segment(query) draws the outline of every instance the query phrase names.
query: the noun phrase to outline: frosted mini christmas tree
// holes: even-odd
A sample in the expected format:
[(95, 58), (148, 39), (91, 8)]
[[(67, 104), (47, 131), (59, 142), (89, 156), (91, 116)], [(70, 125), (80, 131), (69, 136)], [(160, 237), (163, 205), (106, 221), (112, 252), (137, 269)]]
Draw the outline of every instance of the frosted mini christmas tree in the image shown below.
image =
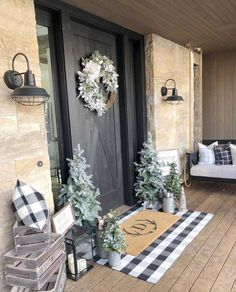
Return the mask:
[(165, 190), (173, 194), (174, 198), (178, 200), (180, 198), (181, 188), (181, 178), (180, 173), (178, 169), (177, 164), (174, 162), (173, 162), (169, 164), (170, 170), (169, 174), (166, 176), (165, 181)]
[(135, 186), (135, 190), (136, 196), (140, 198), (143, 202), (147, 202), (154, 205), (157, 201), (161, 202), (164, 186), (164, 177), (163, 177), (160, 165), (158, 161), (157, 152), (154, 147), (154, 144), (152, 140), (151, 134), (149, 133), (147, 142), (143, 143), (143, 149), (139, 152), (140, 156), (140, 163), (135, 163), (137, 175), (136, 180)]
[(74, 150), (73, 159), (67, 159), (70, 168), (69, 173), (70, 175), (68, 179), (67, 185), (63, 185), (59, 197), (60, 205), (64, 205), (65, 203), (69, 202), (73, 205), (75, 212), (77, 223), (77, 225), (81, 226), (85, 223), (89, 223), (90, 225), (94, 225), (96, 220), (98, 216), (98, 211), (101, 211), (100, 202), (96, 199), (100, 194), (99, 189), (95, 189), (95, 188), (92, 182), (92, 175), (88, 175), (87, 171), (90, 166), (86, 164), (86, 160), (83, 155), (84, 151), (81, 148), (79, 144)]

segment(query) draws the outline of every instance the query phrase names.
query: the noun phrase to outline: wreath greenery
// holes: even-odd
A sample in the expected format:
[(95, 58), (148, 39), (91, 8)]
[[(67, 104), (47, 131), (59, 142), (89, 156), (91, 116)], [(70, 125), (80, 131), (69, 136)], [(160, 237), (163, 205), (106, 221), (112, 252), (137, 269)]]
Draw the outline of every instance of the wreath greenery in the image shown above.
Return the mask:
[(94, 109), (97, 113), (99, 117), (106, 112), (111, 105), (111, 99), (114, 103), (114, 93), (116, 93), (118, 86), (118, 75), (115, 70), (112, 59), (111, 61), (108, 57), (101, 55), (97, 50), (88, 58), (83, 58), (82, 60), (83, 70), (78, 72), (79, 85), (78, 90), (79, 90), (79, 94), (77, 98), (82, 98), (84, 101), (86, 107), (93, 111)]

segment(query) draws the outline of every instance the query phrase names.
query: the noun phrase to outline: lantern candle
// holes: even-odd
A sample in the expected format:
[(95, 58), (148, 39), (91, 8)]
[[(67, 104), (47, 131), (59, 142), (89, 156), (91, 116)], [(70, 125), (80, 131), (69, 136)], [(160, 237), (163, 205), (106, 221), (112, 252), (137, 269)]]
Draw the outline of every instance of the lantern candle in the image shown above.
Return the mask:
[[(72, 253), (68, 255), (68, 263), (69, 271), (73, 274), (75, 274), (75, 268), (74, 257)], [(78, 273), (86, 269), (87, 267), (87, 263), (86, 259), (78, 259), (77, 262)]]
[(80, 259), (76, 262), (78, 263), (79, 271), (81, 272), (87, 268), (87, 263), (86, 259)]

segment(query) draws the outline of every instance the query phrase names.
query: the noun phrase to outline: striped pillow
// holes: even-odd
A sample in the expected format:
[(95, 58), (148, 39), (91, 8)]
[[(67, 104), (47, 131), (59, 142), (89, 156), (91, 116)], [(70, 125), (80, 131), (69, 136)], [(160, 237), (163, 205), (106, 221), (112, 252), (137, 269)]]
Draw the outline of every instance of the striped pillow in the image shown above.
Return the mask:
[(211, 144), (208, 146), (201, 143), (198, 143), (199, 149), (199, 159), (198, 164), (207, 165), (211, 165), (215, 164), (215, 160), (214, 147), (218, 145), (218, 141), (215, 141), (215, 142)]

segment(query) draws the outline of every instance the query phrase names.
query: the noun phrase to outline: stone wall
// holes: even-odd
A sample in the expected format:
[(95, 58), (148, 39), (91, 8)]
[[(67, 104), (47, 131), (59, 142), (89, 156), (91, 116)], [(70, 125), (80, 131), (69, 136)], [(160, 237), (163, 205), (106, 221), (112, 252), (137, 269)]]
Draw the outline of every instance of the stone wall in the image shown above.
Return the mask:
[[(14, 220), (13, 213), (10, 207), (10, 202), (17, 178), (21, 179), (45, 194), (52, 211), (53, 209), (49, 164), (44, 118), (43, 106), (37, 107), (26, 107), (16, 104), (10, 97), (11, 90), (7, 88), (3, 81), (3, 75), (5, 71), (11, 69), (11, 62), (14, 55), (19, 52), (25, 53), (29, 58), (32, 71), (36, 74), (36, 83), (40, 86), (40, 72), (36, 31), (34, 4), (32, 0), (0, 0), (0, 104), (0, 134), (1, 138), (0, 149), (0, 196), (1, 200), (0, 211), (0, 258), (9, 249), (12, 247), (12, 225)], [(10, 291), (4, 284), (3, 273), (3, 261), (1, 260), (0, 269), (0, 292)], [(18, 58), (15, 64), (15, 69), (21, 72), (25, 71), (26, 65), (24, 59)], [(37, 167), (37, 161), (43, 161), (43, 167)]]
[(195, 54), (194, 57), (194, 128), (193, 126), (194, 130), (193, 136), (194, 140), (194, 149), (197, 149), (198, 145), (198, 142), (202, 141), (203, 132), (202, 115), (202, 55), (200, 54)]
[[(188, 49), (173, 42), (156, 35), (151, 34), (146, 36), (145, 41), (145, 60), (147, 95), (148, 123), (148, 130), (152, 132), (155, 142), (157, 150), (172, 149), (179, 149), (181, 159), (186, 151), (193, 148), (194, 134), (194, 106), (194, 73), (193, 66), (195, 62), (200, 62), (201, 56)], [(183, 97), (184, 101), (182, 104), (174, 105), (167, 104), (162, 96), (160, 91), (165, 82), (169, 77), (175, 80), (179, 95)], [(171, 82), (167, 84), (171, 87), (174, 84)], [(200, 108), (197, 113), (201, 114)], [(201, 101), (197, 104), (201, 106)], [(167, 93), (171, 94), (171, 90)]]

